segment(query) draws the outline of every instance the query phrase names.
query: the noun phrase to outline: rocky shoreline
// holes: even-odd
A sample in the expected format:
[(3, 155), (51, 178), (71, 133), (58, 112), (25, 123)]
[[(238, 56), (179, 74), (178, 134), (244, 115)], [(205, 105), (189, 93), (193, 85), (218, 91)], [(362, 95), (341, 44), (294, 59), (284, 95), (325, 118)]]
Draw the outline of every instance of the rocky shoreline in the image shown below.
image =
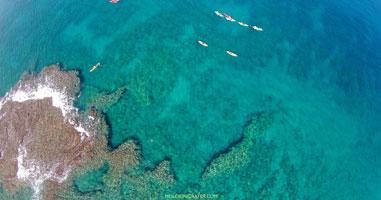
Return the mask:
[[(122, 192), (127, 196), (134, 198), (160, 197), (164, 191), (172, 187), (175, 183), (175, 178), (168, 159), (156, 164), (155, 168), (147, 170), (140, 166), (142, 158), (139, 144), (132, 140), (128, 140), (113, 151), (108, 150), (108, 137), (109, 127), (102, 113), (103, 109), (117, 102), (127, 87), (120, 88), (111, 94), (98, 96), (85, 113), (81, 112), (73, 105), (75, 98), (78, 98), (80, 80), (77, 71), (61, 71), (58, 65), (46, 66), (36, 77), (25, 72), (20, 81), (0, 100), (0, 199), (4, 193), (1, 189), (4, 188), (7, 196), (18, 195), (23, 188), (32, 187), (32, 199), (52, 200), (57, 199), (76, 199), (81, 197), (96, 198), (104, 198), (99, 193), (99, 186), (103, 186), (104, 195), (116, 195)], [(127, 186), (135, 188), (126, 190)], [(127, 182), (133, 185), (128, 186)]]
[(34, 190), (33, 199), (40, 199), (46, 182), (57, 183), (61, 183), (67, 179), (73, 169), (81, 165), (90, 155), (94, 145), (93, 138), (102, 119), (92, 111), (87, 114), (80, 114), (77, 109), (73, 107), (73, 101), (79, 89), (79, 83), (78, 72), (74, 71), (60, 71), (59, 65), (52, 65), (43, 69), (39, 75), (35, 76), (24, 74), (20, 81), (0, 100), (0, 178), (3, 183), (3, 187), (9, 191), (15, 191), (22, 185), (28, 184)]

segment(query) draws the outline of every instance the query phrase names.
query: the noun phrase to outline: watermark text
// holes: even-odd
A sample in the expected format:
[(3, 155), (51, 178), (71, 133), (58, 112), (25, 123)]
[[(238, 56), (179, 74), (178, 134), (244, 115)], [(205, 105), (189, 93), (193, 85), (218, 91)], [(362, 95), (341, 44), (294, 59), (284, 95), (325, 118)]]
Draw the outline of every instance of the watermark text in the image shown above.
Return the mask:
[(216, 194), (165, 194), (165, 198), (170, 199), (218, 199), (218, 195)]

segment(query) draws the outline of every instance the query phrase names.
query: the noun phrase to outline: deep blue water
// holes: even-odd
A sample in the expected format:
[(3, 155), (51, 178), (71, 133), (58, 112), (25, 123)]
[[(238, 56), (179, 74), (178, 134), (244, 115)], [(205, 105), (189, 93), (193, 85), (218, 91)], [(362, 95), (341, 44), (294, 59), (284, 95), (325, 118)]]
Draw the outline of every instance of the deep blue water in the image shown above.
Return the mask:
[[(250, 116), (261, 111), (274, 114), (274, 121), (267, 133), (266, 137), (252, 154), (252, 160), (248, 166), (220, 184), (201, 189), (211, 193), (219, 193), (226, 199), (260, 198), (255, 195), (265, 180), (274, 179), (268, 199), (279, 199), (282, 193), (290, 193), (285, 199), (381, 199), (381, 122), (381, 3), (377, 1), (281, 1), (269, 0), (250, 1), (242, 0), (196, 1), (152, 0), (134, 1), (122, 0), (117, 4), (111, 4), (106, 1), (2, 1), (0, 3), (0, 94), (5, 94), (18, 80), (24, 69), (38, 73), (45, 65), (60, 62), (64, 70), (75, 69), (81, 72), (82, 96), (77, 105), (82, 109), (87, 109), (89, 99), (98, 93), (112, 91), (124, 85), (135, 83), (136, 87), (149, 90), (153, 100), (147, 105), (143, 95), (138, 92), (125, 96), (105, 113), (111, 126), (110, 146), (115, 147), (130, 137), (137, 138), (141, 142), (144, 158), (148, 166), (165, 158), (170, 158), (177, 180), (176, 192), (186, 191), (199, 183), (199, 176), (211, 159), (241, 137), (242, 131)], [(218, 17), (212, 12), (216, 10), (227, 13), (239, 21), (262, 27), (265, 31), (259, 32)], [(99, 61), (103, 65), (91, 74), (88, 69)], [(293, 177), (294, 194), (287, 188), (289, 177)], [(209, 44), (209, 48), (203, 48), (196, 41), (201, 40)], [(227, 56), (226, 49), (238, 54), (237, 58)], [(259, 165), (257, 157), (268, 158)], [(153, 138), (155, 143), (146, 142)]]

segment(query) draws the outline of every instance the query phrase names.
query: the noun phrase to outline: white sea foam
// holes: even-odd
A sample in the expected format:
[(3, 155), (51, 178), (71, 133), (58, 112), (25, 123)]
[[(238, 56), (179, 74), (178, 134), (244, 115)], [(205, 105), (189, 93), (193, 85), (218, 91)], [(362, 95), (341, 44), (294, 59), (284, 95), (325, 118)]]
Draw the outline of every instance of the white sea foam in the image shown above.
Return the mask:
[(18, 154), (17, 161), (18, 169), (17, 174), (17, 178), (21, 180), (25, 180), (26, 178), (30, 176), (31, 172), (30, 170), (25, 168), (23, 164), (24, 162), (24, 157), (26, 157), (27, 153), (25, 147), (22, 147), (22, 146), (18, 148)]
[(9, 93), (8, 92), (4, 95), (5, 96), (1, 98), (0, 101), (0, 112), (4, 104), (8, 101), (9, 97)]
[(26, 148), (21, 145), (18, 148), (17, 166), (18, 168), (17, 175), (17, 179), (26, 181), (30, 183), (33, 190), (33, 199), (36, 200), (41, 199), (40, 194), (42, 187), (43, 182), (53, 176), (53, 174), (50, 170), (48, 173), (41, 173), (40, 166), (35, 164), (37, 163), (33, 160), (25, 160), (27, 155), (27, 153)]
[(22, 88), (20, 84), (16, 90), (11, 90), (9, 94), (8, 92), (4, 97), (0, 99), (0, 111), (5, 103), (9, 101), (20, 102), (24, 102), (30, 100), (37, 100), (47, 98), (51, 98), (52, 104), (55, 107), (60, 108), (63, 116), (69, 123), (73, 125), (76, 130), (81, 133), (82, 138), (84, 138), (84, 135), (88, 137), (92, 135), (83, 125), (77, 123), (72, 119), (78, 117), (78, 109), (73, 106), (73, 102), (74, 98), (66, 96), (65, 88), (60, 90), (56, 88), (50, 83), (53, 83), (46, 78), (46, 84), (39, 84), (37, 88), (34, 88), (26, 86)]
[(64, 171), (62, 176), (60, 177), (55, 176), (55, 172), (59, 165), (57, 162), (53, 167), (49, 167), (49, 165), (45, 163), (40, 163), (35, 160), (31, 159), (27, 160), (27, 151), (24, 146), (20, 145), (18, 148), (17, 166), (18, 168), (17, 175), (17, 179), (29, 182), (33, 190), (33, 199), (36, 200), (42, 199), (40, 193), (43, 187), (43, 183), (47, 180), (56, 180), (59, 184), (66, 180), (70, 173), (73, 167), (65, 167), (65, 171)]
[(11, 100), (13, 101), (20, 102), (24, 102), (28, 100), (34, 100), (47, 98), (51, 98), (52, 100), (52, 105), (61, 109), (63, 116), (67, 116), (70, 111), (72, 109), (70, 105), (70, 101), (65, 95), (65, 94), (50, 87), (45, 85), (39, 85), (37, 89), (35, 90), (32, 89), (24, 91), (25, 90), (19, 90), (11, 95)]
[(82, 142), (85, 136), (90, 137), (90, 135), (88, 131), (86, 131), (86, 129), (82, 127), (82, 125), (80, 124), (74, 127), (77, 131), (81, 133), (81, 140)]
[(3, 106), (3, 105), (6, 103), (1, 101), (2, 99), (0, 101), (0, 110), (1, 110)]
[[(0, 121), (6, 114), (6, 112), (4, 112), (4, 113), (0, 115)], [(0, 109), (1, 111), (1, 107)]]
[(66, 170), (64, 171), (62, 177), (55, 177), (55, 180), (59, 183), (61, 183), (67, 179), (70, 174), (71, 170), (72, 172), (72, 167), (65, 167)]

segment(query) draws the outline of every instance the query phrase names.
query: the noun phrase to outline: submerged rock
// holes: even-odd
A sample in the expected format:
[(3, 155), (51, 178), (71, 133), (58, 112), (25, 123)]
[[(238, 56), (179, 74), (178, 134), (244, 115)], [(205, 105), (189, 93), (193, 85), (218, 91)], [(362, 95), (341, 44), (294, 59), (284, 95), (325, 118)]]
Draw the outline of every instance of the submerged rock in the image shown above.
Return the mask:
[(134, 140), (128, 140), (113, 151), (108, 151), (102, 140), (96, 140), (97, 143), (94, 152), (94, 157), (76, 170), (73, 181), (69, 181), (70, 186), (64, 191), (56, 196), (57, 199), (91, 199), (98, 200), (109, 199), (161, 199), (166, 191), (172, 188), (175, 184), (175, 177), (172, 169), (171, 169), (169, 160), (164, 160), (156, 165), (153, 169), (148, 169), (143, 166), (141, 162), (141, 151), (139, 146)]
[(93, 107), (104, 112), (107, 112), (110, 107), (119, 101), (119, 100), (127, 89), (127, 86), (122, 86), (124, 87), (119, 88), (116, 90), (109, 93), (104, 94), (104, 93), (97, 94), (96, 96), (91, 99), (90, 99), (88, 103), (89, 107)]
[(253, 146), (253, 141), (257, 140), (264, 136), (268, 127), (272, 124), (272, 116), (266, 113), (258, 113), (253, 119), (248, 122), (243, 132), (243, 136), (240, 141), (239, 141), (228, 148), (222, 153), (213, 159), (211, 160), (210, 164), (205, 169), (201, 177), (202, 181), (206, 182), (213, 178), (217, 178), (223, 175), (229, 175), (235, 171), (246, 165), (250, 162), (252, 146)]
[(100, 168), (83, 174), (75, 180), (75, 185), (79, 192), (84, 193), (93, 192), (99, 190), (101, 190), (104, 185), (103, 176), (109, 169), (109, 165), (110, 164), (106, 163)]

